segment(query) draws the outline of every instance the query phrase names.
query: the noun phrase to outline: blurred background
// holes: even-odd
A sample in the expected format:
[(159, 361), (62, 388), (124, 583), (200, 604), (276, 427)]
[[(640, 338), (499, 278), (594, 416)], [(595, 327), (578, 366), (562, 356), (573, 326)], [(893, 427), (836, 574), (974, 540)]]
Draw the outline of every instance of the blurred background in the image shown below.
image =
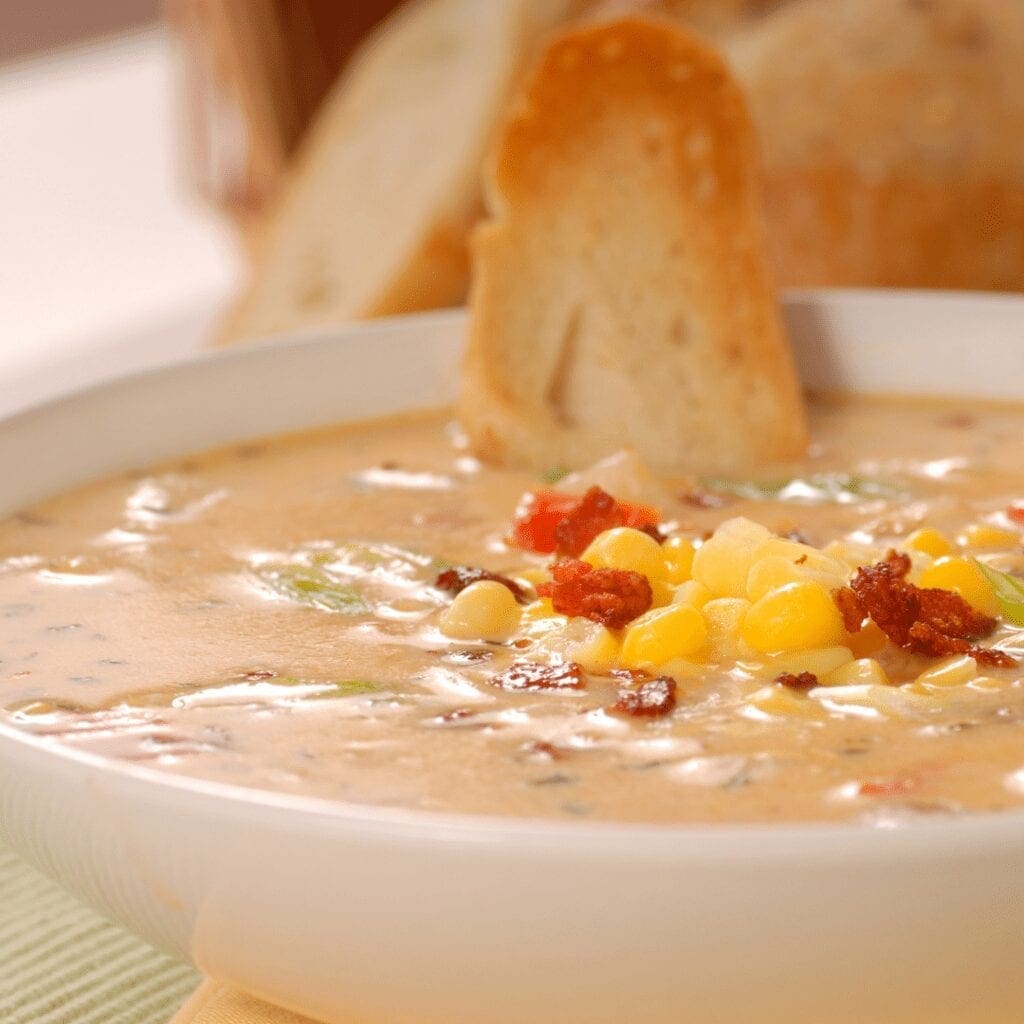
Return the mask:
[[(157, 353), (189, 351), (209, 336), (216, 318), (242, 280), (247, 260), (235, 217), (244, 219), (256, 193), (245, 166), (231, 167), (232, 125), (210, 119), (221, 98), (206, 60), (216, 37), (221, 43), (276, 11), (297, 35), (304, 65), (291, 69), (303, 126), (337, 73), (350, 49), (395, 3), (390, 0), (344, 0), (334, 3), (162, 3), (158, 0), (8, 0), (0, 6), (0, 223), (6, 243), (0, 250), (0, 397), (23, 404), (39, 372), (51, 367), (75, 380), (147, 364)], [(265, 178), (279, 174), (300, 134), (298, 118), (285, 128), (286, 148), (255, 156)], [(321, 54), (318, 68), (309, 55)], [(238, 43), (247, 52), (251, 39)]]
[[(720, 49), (746, 92), (761, 142), (769, 232), (779, 284), (1024, 290), (1024, 0), (413, 0), (388, 19), (395, 0), (77, 0), (9, 0), (0, 7), (0, 226), (0, 398), (29, 397), (34, 375), (79, 360), (74, 379), (147, 364), (156, 352), (187, 351), (212, 338), (240, 341), (252, 335), (451, 303), (465, 295), (469, 273), (466, 239), (483, 206), (477, 176), (460, 197), (463, 221), (449, 232), (445, 287), (397, 287), (383, 274), (379, 300), (350, 305), (335, 296), (311, 303), (293, 266), (314, 255), (324, 279), (341, 276), (362, 254), (346, 252), (345, 224), (379, 208), (382, 232), (415, 185), (419, 151), (415, 88), (442, 107), (456, 98), (445, 64), (487, 78), (468, 59), (490, 11), (523, 11), (549, 29), (578, 18), (639, 11), (675, 19)], [(364, 147), (375, 123), (406, 162), (395, 174), (340, 185), (344, 147), (352, 141)], [(246, 327), (223, 332), (224, 313), (238, 304), (249, 309)], [(312, 230), (293, 222), (329, 209), (334, 227)], [(397, 52), (420, 76), (405, 82), (390, 63)], [(273, 317), (260, 313), (260, 288), (273, 291)], [(525, 75), (543, 32), (518, 56)], [(396, 273), (419, 255), (395, 252)], [(364, 73), (345, 75), (354, 53)], [(436, 269), (424, 260), (420, 276), (429, 281)]]
[(39, 373), (85, 358), (84, 376), (145, 364), (147, 353), (161, 351), (165, 344), (182, 351), (208, 330), (209, 321), (236, 285), (240, 263), (232, 233), (215, 213), (198, 202), (182, 168), (180, 87), (171, 37), (162, 24), (159, 0), (79, 0), (71, 4), (48, 0), (0, 4), (0, 219), (5, 244), (0, 249), (0, 401), (31, 400)]

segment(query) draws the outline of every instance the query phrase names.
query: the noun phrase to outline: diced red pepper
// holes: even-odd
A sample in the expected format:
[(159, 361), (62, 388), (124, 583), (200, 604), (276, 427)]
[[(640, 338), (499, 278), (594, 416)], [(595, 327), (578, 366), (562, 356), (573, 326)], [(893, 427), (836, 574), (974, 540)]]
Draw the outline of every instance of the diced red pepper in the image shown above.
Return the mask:
[(890, 780), (865, 782), (859, 786), (859, 795), (866, 797), (891, 797), (904, 796), (915, 792), (921, 784), (920, 778), (912, 775), (894, 777)]
[(1008, 507), (1006, 514), (1011, 521), (1019, 525), (1024, 525), (1024, 502), (1015, 502)]
[(511, 539), (514, 546), (530, 551), (546, 554), (554, 553), (557, 546), (556, 530), (559, 523), (566, 518), (578, 505), (581, 499), (577, 496), (551, 490), (540, 490), (525, 494), (516, 511)]
[[(525, 495), (516, 512), (511, 538), (512, 545), (522, 549), (543, 554), (555, 553), (559, 548), (559, 526), (568, 520), (584, 506), (588, 499), (603, 493), (597, 488), (592, 488), (586, 496), (572, 495), (552, 490), (539, 490)], [(613, 508), (600, 529), (625, 526), (641, 529), (656, 526), (660, 520), (659, 512), (652, 507), (614, 500)], [(582, 550), (562, 551), (576, 558)]]

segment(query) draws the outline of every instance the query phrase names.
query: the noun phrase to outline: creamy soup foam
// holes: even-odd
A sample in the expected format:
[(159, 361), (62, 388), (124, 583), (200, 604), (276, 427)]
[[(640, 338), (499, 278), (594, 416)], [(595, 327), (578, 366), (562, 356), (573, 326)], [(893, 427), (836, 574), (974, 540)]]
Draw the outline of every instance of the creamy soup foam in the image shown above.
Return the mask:
[[(885, 671), (886, 685), (827, 685), (824, 676), (803, 684), (774, 682), (790, 661), (752, 651), (726, 664), (701, 652), (633, 679), (670, 674), (676, 684), (674, 710), (644, 717), (615, 710), (626, 678), (587, 670), (581, 687), (510, 691), (494, 683), (514, 662), (554, 660), (531, 587), (553, 559), (508, 544), (513, 514), (524, 493), (549, 485), (528, 475), (482, 467), (467, 455), (448, 414), (440, 411), (266, 441), (187, 458), (89, 485), (20, 512), (0, 526), (0, 721), (61, 744), (189, 776), (343, 801), (441, 811), (652, 822), (766, 821), (840, 819), (892, 825), (921, 816), (1018, 807), (1024, 800), (1024, 668), (961, 662), (931, 684), (921, 674), (956, 661), (903, 650), (889, 641), (841, 656)], [(697, 543), (725, 520), (743, 516), (799, 543), (901, 550), (920, 527), (936, 531), (960, 562), (978, 559), (1012, 575), (1024, 569), (1015, 502), (1024, 500), (1024, 408), (819, 396), (811, 404), (814, 445), (807, 461), (761, 480), (647, 481), (642, 500), (659, 509), (664, 530)], [(523, 587), (523, 627), (507, 640), (455, 639), (441, 627), (453, 596), (433, 584), (453, 564), (514, 576)], [(1013, 623), (1003, 616), (984, 643), (1018, 656)], [(930, 532), (914, 553), (914, 572), (943, 554)]]

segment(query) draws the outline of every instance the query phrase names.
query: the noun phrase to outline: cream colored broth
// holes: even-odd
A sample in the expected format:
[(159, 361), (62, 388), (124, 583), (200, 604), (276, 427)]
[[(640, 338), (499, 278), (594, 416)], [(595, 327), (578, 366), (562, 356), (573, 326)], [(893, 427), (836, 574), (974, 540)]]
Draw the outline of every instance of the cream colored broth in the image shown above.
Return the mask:
[[(923, 814), (1008, 808), (1024, 801), (1024, 698), (1017, 669), (999, 670), (1005, 686), (993, 692), (967, 692), (910, 719), (833, 711), (819, 720), (750, 715), (742, 701), (750, 682), (710, 667), (702, 677), (680, 680), (678, 707), (665, 719), (632, 719), (609, 713), (618, 684), (593, 676), (581, 692), (508, 693), (493, 686), (491, 679), (529, 648), (451, 641), (437, 627), (446, 598), (430, 587), (442, 562), (509, 572), (550, 561), (505, 546), (513, 510), (523, 492), (540, 485), (533, 476), (480, 467), (467, 456), (445, 412), (371, 423), (215, 452), (89, 485), (20, 513), (0, 525), (0, 703), (3, 721), (56, 742), (186, 775), (272, 790), (363, 803), (445, 811), (660, 822), (852, 819), (888, 824)], [(899, 538), (923, 522), (951, 533), (1024, 497), (1024, 409), (903, 399), (851, 400), (819, 396), (812, 404), (814, 448), (806, 464), (778, 473), (813, 480), (835, 471), (882, 483), (880, 495), (855, 480), (842, 501), (752, 500), (730, 496), (723, 507), (699, 507), (692, 480), (653, 485), (665, 519), (696, 535), (741, 514), (781, 532), (797, 530), (814, 542)], [(302, 580), (323, 571), (350, 580), (365, 607), (311, 605)], [(896, 651), (888, 655), (892, 671), (913, 675), (922, 659)]]

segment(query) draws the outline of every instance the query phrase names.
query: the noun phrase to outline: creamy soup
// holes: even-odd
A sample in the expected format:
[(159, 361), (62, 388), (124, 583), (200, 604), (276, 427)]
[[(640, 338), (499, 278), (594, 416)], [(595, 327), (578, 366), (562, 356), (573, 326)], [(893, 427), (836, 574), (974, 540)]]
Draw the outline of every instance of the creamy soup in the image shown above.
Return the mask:
[[(93, 483), (20, 512), (0, 524), (0, 721), (57, 743), (187, 776), (355, 803), (533, 817), (666, 822), (848, 819), (891, 825), (919, 816), (1008, 809), (1024, 802), (1024, 668), (1012, 587), (1023, 570), (1024, 408), (819, 396), (811, 404), (814, 445), (806, 463), (750, 480), (651, 480), (627, 455), (566, 479), (558, 466), (545, 479), (481, 466), (469, 456), (447, 412), (422, 414), (233, 447)], [(935, 619), (925, 632), (887, 621), (871, 589), (890, 548), (909, 557), (881, 575), (906, 598), (929, 590), (960, 594), (976, 619), (963, 629)], [(526, 550), (545, 508), (564, 523), (594, 482), (616, 498), (620, 524), (561, 554)], [(549, 569), (559, 556), (585, 574), (607, 568), (610, 596), (593, 586), (590, 604)]]

